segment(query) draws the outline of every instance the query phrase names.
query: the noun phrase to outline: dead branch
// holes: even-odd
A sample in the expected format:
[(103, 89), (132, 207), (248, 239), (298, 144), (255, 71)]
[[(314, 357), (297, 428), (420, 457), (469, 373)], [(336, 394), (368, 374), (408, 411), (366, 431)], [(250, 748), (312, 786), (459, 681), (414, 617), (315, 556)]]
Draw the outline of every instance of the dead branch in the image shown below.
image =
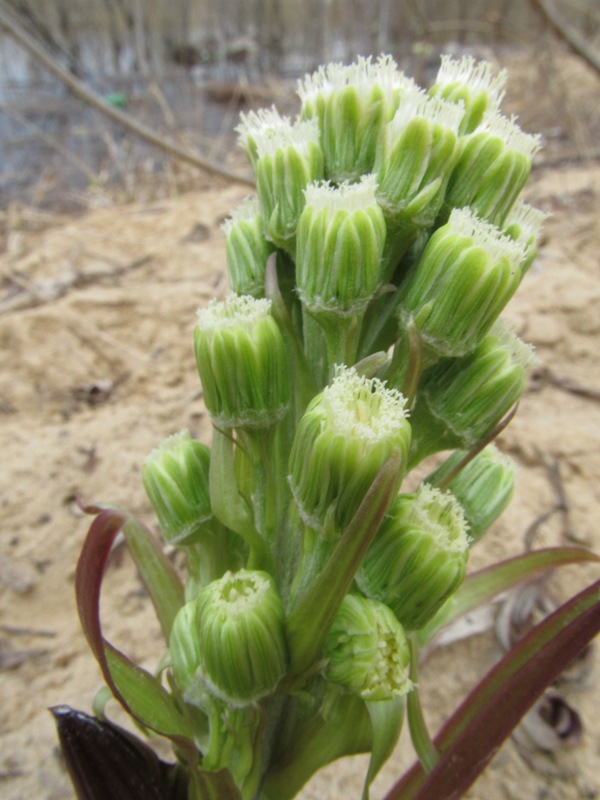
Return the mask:
[(0, 26), (4, 27), (12, 37), (75, 95), (92, 107), (154, 146), (175, 157), (211, 174), (220, 176), (230, 181), (254, 186), (254, 179), (234, 173), (207, 160), (200, 155), (163, 138), (129, 114), (109, 105), (96, 93), (90, 89), (80, 80), (62, 68), (21, 26), (11, 15), (6, 8), (0, 7)]
[(571, 26), (567, 22), (550, 0), (531, 0), (533, 6), (539, 10), (558, 36), (568, 44), (574, 52), (586, 61), (596, 72), (600, 73), (600, 55), (595, 52), (585, 40), (583, 36)]

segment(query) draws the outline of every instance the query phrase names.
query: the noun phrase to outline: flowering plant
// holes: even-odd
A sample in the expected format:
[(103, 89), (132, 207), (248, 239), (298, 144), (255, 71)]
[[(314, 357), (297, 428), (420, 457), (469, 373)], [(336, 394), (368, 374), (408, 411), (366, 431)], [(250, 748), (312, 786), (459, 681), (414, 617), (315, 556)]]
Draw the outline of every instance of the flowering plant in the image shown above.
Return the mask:
[[(63, 749), (79, 798), (213, 798), (287, 800), (323, 765), (348, 753), (371, 753), (363, 796), (398, 740), (405, 712), (419, 763), (390, 790), (387, 799), (460, 797), (536, 696), (598, 630), (599, 586), (592, 586), (532, 631), (477, 688), (434, 741), (424, 725), (418, 687), (418, 652), (449, 621), (525, 578), (559, 564), (596, 558), (582, 549), (556, 548), (529, 554), (466, 577), (469, 552), (505, 508), (513, 492), (514, 466), (490, 444), (513, 412), (535, 356), (499, 318), (533, 261), (542, 213), (518, 200), (540, 142), (499, 113), (505, 76), (484, 63), (444, 57), (437, 81), (427, 93), (399, 71), (391, 57), (321, 68), (300, 83), (301, 113), (295, 122), (272, 109), (242, 116), (239, 137), (256, 176), (257, 198), (246, 200), (224, 225), (231, 295), (199, 311), (193, 346), (206, 405), (214, 430), (210, 449), (185, 431), (170, 436), (145, 461), (142, 478), (165, 539), (184, 558), (185, 582), (143, 525), (125, 511), (108, 505), (87, 507), (95, 516), (78, 565), (76, 587), (82, 626), (112, 694), (144, 730), (170, 738), (177, 761), (165, 765), (146, 745), (107, 722), (61, 707), (55, 710)], [(155, 676), (141, 669), (103, 637), (99, 614), (100, 586), (112, 543), (122, 530), (147, 586), (167, 641)], [(419, 484), (406, 489), (403, 480), (425, 457), (454, 450)]]

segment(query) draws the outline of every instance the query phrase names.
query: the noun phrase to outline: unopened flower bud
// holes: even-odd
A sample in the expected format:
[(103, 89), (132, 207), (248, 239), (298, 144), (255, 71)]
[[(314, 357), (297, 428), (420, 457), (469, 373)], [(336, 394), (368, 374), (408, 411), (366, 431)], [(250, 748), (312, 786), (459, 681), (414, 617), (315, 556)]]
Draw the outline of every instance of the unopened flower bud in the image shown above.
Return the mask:
[(327, 679), (368, 701), (388, 700), (406, 695), (413, 687), (405, 672), (409, 663), (409, 646), (402, 626), (389, 608), (382, 603), (356, 595), (346, 595), (326, 640), (324, 654), (328, 661), (325, 673)]
[(231, 291), (241, 295), (251, 295), (257, 298), (264, 297), (266, 264), (273, 249), (272, 245), (265, 239), (263, 219), (260, 213), (258, 198), (246, 199), (223, 224), (222, 228), (227, 238), (226, 244), (227, 264)]
[(285, 632), (285, 615), (282, 602), (272, 577), (268, 573), (243, 569), (235, 573), (229, 572), (203, 589), (197, 599), (197, 620), (199, 635), (201, 666), (209, 691), (219, 697), (235, 705), (245, 705), (273, 692), (286, 670), (288, 656)]
[(540, 136), (525, 134), (513, 120), (496, 113), (486, 115), (474, 132), (462, 138), (460, 156), (450, 177), (441, 218), (445, 220), (452, 208), (470, 207), (481, 217), (497, 225), (501, 225), (529, 177), (533, 157), (540, 147)]
[(198, 541), (203, 523), (210, 519), (212, 515), (209, 493), (209, 473), (210, 451), (207, 446), (191, 438), (189, 431), (185, 430), (165, 439), (158, 448), (151, 452), (145, 461), (142, 472), (143, 485), (157, 516), (165, 539), (174, 544), (191, 544)]
[(301, 302), (311, 314), (330, 313), (336, 316), (347, 316), (363, 311), (376, 292), (381, 282), (381, 260), (386, 232), (383, 214), (375, 199), (375, 177), (369, 174), (354, 184), (343, 183), (338, 188), (326, 183), (310, 184), (306, 190), (306, 204), (300, 218), (297, 231), (296, 281)]
[(521, 263), (521, 276), (527, 272), (537, 254), (537, 240), (542, 226), (549, 214), (523, 202), (517, 200), (506, 217), (503, 228), (504, 233), (512, 239), (520, 243), (524, 248), (524, 257)]
[(376, 159), (375, 172), (377, 176), (377, 197), (388, 217), (393, 220), (399, 218), (406, 223), (413, 221), (417, 227), (431, 226), (435, 220), (443, 199), (447, 181), (455, 161), (458, 127), (463, 113), (461, 107), (429, 96), (420, 90), (415, 89), (405, 93), (394, 117), (385, 127)]
[(297, 223), (305, 201), (304, 190), (309, 183), (323, 178), (323, 156), (319, 142), (319, 130), (316, 121), (308, 120), (290, 124), (287, 120), (278, 127), (269, 128), (254, 137), (258, 156), (255, 169), (258, 195), (267, 239), (293, 256), (295, 252), (295, 235)]
[(328, 535), (342, 532), (350, 523), (382, 466), (396, 449), (401, 451), (403, 468), (398, 477), (399, 483), (404, 473), (404, 463), (410, 444), (411, 430), (405, 409), (405, 399), (397, 390), (389, 389), (379, 380), (362, 377), (352, 368), (338, 366), (333, 381), (312, 401), (298, 425), (290, 456), (290, 486), (303, 521), (311, 528), (324, 531)]
[(440, 357), (458, 356), (471, 352), (491, 327), (516, 289), (520, 278), (520, 265), (524, 257), (524, 247), (504, 234), (494, 226), (477, 218), (469, 209), (458, 209), (453, 211), (448, 222), (433, 234), (418, 263), (413, 266), (400, 289), (400, 322), (405, 327), (414, 322), (420, 334), (428, 364)]
[(356, 62), (348, 66), (333, 64), (322, 67), (299, 83), (298, 93), (302, 102), (302, 119), (317, 119), (321, 130), (321, 139), (325, 160), (325, 176), (334, 182), (351, 181), (357, 180), (361, 175), (372, 172), (382, 126), (391, 119), (398, 105), (399, 99), (403, 92), (414, 87), (414, 82), (399, 71), (395, 62), (389, 57), (382, 56), (374, 64), (370, 58), (359, 57)]
[(461, 358), (443, 360), (425, 372), (412, 413), (413, 435), (413, 448), (411, 452), (411, 463), (415, 463), (431, 453), (452, 448), (470, 449), (492, 431), (518, 400), (523, 390), (526, 377), (535, 360), (532, 347), (524, 343), (498, 319), (490, 332), (473, 352)]
[(484, 61), (477, 62), (472, 56), (465, 56), (457, 60), (448, 55), (442, 55), (440, 68), (435, 83), (430, 90), (430, 94), (454, 103), (462, 103), (465, 111), (460, 128), (460, 134), (470, 133), (481, 123), (484, 113), (497, 111), (503, 98), (507, 74), (505, 69), (494, 75), (492, 65)]
[(215, 424), (225, 428), (263, 428), (272, 426), (285, 416), (290, 402), (291, 384), (289, 360), (282, 334), (270, 311), (270, 301), (232, 294), (223, 302), (212, 301), (207, 308), (198, 310), (198, 322), (194, 335), (195, 354), (202, 385), (205, 404)]
[(368, 596), (379, 600), (389, 606), (403, 626), (408, 630), (420, 628), (433, 616), (443, 603), (459, 586), (465, 575), (469, 544), (468, 527), (459, 503), (450, 492), (443, 492), (423, 483), (416, 494), (399, 496), (389, 512), (369, 549), (357, 575), (358, 587)]
[(273, 105), (272, 108), (255, 110), (240, 115), (240, 123), (235, 129), (239, 136), (239, 143), (254, 170), (258, 159), (258, 141), (274, 131), (292, 127), (292, 123), (289, 117), (281, 115)]
[[(489, 445), (472, 460), (447, 484), (448, 488), (461, 504), (468, 524), (472, 543), (479, 541), (508, 505), (512, 497), (514, 489), (516, 467), (514, 461), (502, 453), (493, 445)], [(433, 485), (443, 480), (461, 461), (467, 455), (466, 451), (457, 451), (437, 469), (426, 478), (427, 482)]]

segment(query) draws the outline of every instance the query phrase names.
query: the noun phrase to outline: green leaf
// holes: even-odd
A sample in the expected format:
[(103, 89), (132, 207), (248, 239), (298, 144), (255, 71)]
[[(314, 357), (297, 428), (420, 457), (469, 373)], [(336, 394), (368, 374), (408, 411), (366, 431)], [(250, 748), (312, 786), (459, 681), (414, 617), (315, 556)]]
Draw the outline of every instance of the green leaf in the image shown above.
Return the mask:
[(344, 598), (349, 590), (357, 570), (378, 528), (391, 500), (402, 458), (401, 453), (397, 449), (383, 465), (351, 522), (344, 532), (324, 567), (309, 590), (290, 614), (287, 625), (288, 641), (291, 657), (290, 676), (299, 676), (309, 669), (317, 657)]
[(171, 738), (181, 736), (192, 738), (193, 732), (188, 724), (179, 712), (172, 697), (150, 673), (134, 664), (122, 653), (107, 642), (105, 648), (106, 659), (112, 680), (120, 695), (124, 698), (131, 713), (147, 727)]
[(428, 624), (418, 631), (417, 638), (421, 646), (431, 641), (442, 628), (482, 604), (489, 601), (499, 594), (547, 570), (563, 565), (593, 561), (600, 562), (600, 557), (590, 551), (575, 547), (557, 547), (541, 549), (500, 562), (469, 575), (459, 589), (444, 605)]
[(435, 738), (434, 743), (441, 756), (430, 775), (426, 776), (420, 764), (416, 764), (386, 795), (385, 800), (457, 800), (462, 797), (497, 751), (500, 745), (542, 693), (600, 631), (600, 580), (565, 604), (530, 631), (488, 674), (457, 710)]

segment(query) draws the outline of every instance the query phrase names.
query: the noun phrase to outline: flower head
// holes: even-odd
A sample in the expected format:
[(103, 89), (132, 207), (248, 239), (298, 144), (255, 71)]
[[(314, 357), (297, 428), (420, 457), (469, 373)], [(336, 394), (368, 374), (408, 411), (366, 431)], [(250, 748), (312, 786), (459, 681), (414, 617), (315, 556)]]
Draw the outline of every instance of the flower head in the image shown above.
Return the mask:
[[(479, 541), (508, 505), (513, 495), (516, 467), (514, 461), (502, 453), (493, 445), (489, 445), (464, 467), (448, 485), (449, 489), (460, 502), (467, 521), (472, 542)], [(427, 482), (434, 485), (456, 468), (467, 454), (466, 451), (457, 451), (427, 478)]]
[(354, 184), (343, 183), (336, 187), (324, 182), (311, 184), (306, 189), (306, 204), (300, 217), (297, 233), (296, 281), (298, 293), (303, 304), (311, 313), (330, 312), (343, 317), (364, 310), (381, 283), (381, 261), (386, 232), (383, 214), (375, 198), (375, 177), (369, 174)]
[(480, 219), (467, 208), (453, 211), (447, 224), (438, 229), (431, 237), (419, 261), (412, 269), (400, 289), (400, 321), (405, 326), (413, 320), (419, 331), (430, 363), (440, 357), (463, 355), (473, 350), (493, 324), (518, 286), (521, 263), (524, 257), (524, 249), (522, 245), (505, 235), (496, 227)]
[(142, 472), (144, 487), (157, 516), (165, 539), (174, 544), (189, 544), (197, 540), (201, 535), (202, 526), (212, 515), (209, 493), (209, 474), (210, 451), (207, 446), (191, 438), (189, 431), (184, 430), (165, 439), (158, 448), (152, 451), (145, 460)]
[(215, 423), (222, 427), (265, 428), (277, 423), (287, 412), (291, 394), (291, 381), (288, 354), (282, 335), (270, 312), (270, 301), (232, 294), (223, 302), (212, 301), (207, 308), (198, 310), (198, 322), (194, 336), (196, 360), (203, 388), (205, 404)]
[(349, 691), (368, 701), (387, 700), (407, 694), (413, 687), (406, 674), (409, 658), (409, 647), (403, 628), (389, 608), (381, 602), (350, 594), (345, 597), (327, 638), (324, 653), (328, 661), (325, 673), (328, 680), (341, 685)]
[(369, 549), (357, 575), (358, 587), (368, 596), (379, 600), (388, 605), (405, 628), (416, 629), (421, 627), (434, 615), (444, 602), (459, 586), (465, 575), (469, 543), (468, 526), (459, 503), (450, 492), (443, 492), (427, 484), (422, 484), (415, 494), (399, 496), (386, 518)]
[(514, 118), (509, 119), (496, 112), (485, 114), (481, 122), (473, 132), (462, 139), (461, 153), (450, 177), (444, 204), (446, 208), (444, 215), (446, 219), (451, 208), (471, 207), (479, 216), (497, 225), (501, 225), (523, 187), (530, 173), (532, 161), (540, 146), (540, 136), (523, 133)]
[(338, 366), (333, 381), (311, 402), (298, 426), (290, 457), (290, 486), (302, 518), (310, 527), (330, 533), (340, 533), (349, 524), (380, 469), (396, 447), (406, 456), (410, 442), (410, 426), (405, 409), (406, 400), (397, 390), (389, 389), (378, 379), (368, 379), (358, 374), (354, 368)]
[(226, 248), (228, 272), (231, 290), (237, 294), (243, 295), (248, 294), (257, 298), (264, 297), (266, 263), (274, 247), (266, 240), (264, 233), (264, 224), (257, 197), (246, 199), (221, 226), (227, 238)]
[(416, 85), (401, 72), (391, 57), (382, 55), (375, 63), (371, 58), (360, 57), (352, 65), (331, 64), (306, 77), (299, 85), (298, 92), (302, 102), (302, 117), (317, 120), (321, 131), (321, 139), (325, 160), (325, 177), (336, 182), (347, 180), (353, 181), (372, 171), (378, 142), (382, 127), (393, 115), (403, 92)]
[(288, 658), (285, 634), (285, 615), (283, 605), (272, 577), (264, 572), (243, 569), (234, 573), (228, 572), (220, 579), (212, 582), (199, 594), (196, 604), (196, 622), (198, 629), (201, 669), (210, 692), (235, 705), (246, 705), (272, 692), (285, 672)]

